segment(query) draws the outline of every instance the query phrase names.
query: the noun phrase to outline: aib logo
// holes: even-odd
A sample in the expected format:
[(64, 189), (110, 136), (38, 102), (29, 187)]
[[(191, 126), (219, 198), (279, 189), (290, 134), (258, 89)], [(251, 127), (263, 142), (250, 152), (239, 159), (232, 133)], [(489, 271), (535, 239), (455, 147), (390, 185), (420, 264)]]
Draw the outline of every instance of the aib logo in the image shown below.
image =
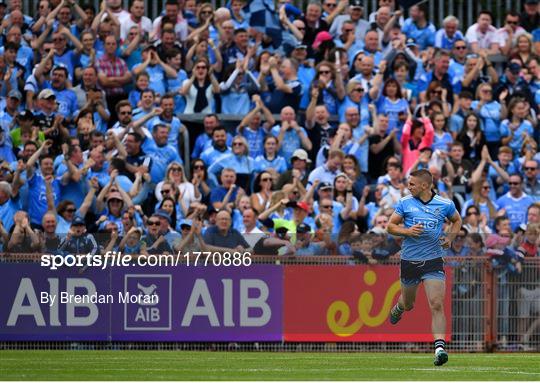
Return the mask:
[(124, 286), (124, 292), (132, 297), (137, 296), (138, 299), (124, 300), (124, 329), (134, 331), (150, 331), (171, 330), (171, 303), (172, 279), (171, 275), (135, 275), (125, 275)]
[[(336, 335), (342, 337), (348, 337), (354, 335), (364, 326), (373, 327), (377, 327), (383, 324), (387, 319), (391, 309), (393, 301), (400, 291), (400, 280), (393, 283), (388, 289), (384, 298), (382, 307), (379, 313), (371, 313), (375, 299), (373, 293), (368, 291), (362, 292), (359, 296), (356, 309), (351, 309), (347, 303), (341, 300), (335, 301), (327, 308), (327, 324), (330, 330)], [(377, 281), (377, 275), (374, 271), (370, 270), (364, 273), (363, 277), (365, 285), (374, 286)], [(356, 310), (357, 318), (351, 321), (351, 310)]]

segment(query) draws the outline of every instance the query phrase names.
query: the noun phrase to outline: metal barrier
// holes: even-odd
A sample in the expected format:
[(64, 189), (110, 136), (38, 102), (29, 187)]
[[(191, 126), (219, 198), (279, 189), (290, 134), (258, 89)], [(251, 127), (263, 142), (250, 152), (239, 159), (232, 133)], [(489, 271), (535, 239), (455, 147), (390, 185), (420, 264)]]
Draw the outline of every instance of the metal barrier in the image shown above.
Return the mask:
[[(465, 352), (498, 351), (540, 351), (540, 259), (524, 259), (521, 273), (510, 274), (493, 266), (490, 257), (460, 258), (448, 257), (445, 264), (452, 268), (452, 289), (448, 292), (452, 299), (451, 315), (452, 329), (451, 350)], [(326, 342), (253, 342), (234, 344), (223, 342), (172, 342), (151, 344), (144, 342), (77, 342), (74, 346), (73, 342), (1, 342), (0, 348), (20, 348), (133, 349), (196, 349), (292, 351), (425, 351), (430, 349), (431, 344), (422, 342), (342, 342), (338, 343)], [(352, 265), (357, 264), (358, 260), (350, 256), (253, 256), (253, 262), (257, 264), (284, 265), (316, 265), (321, 266)], [(3, 263), (36, 262), (40, 260), (40, 254), (0, 254), (0, 269)], [(399, 260), (395, 255), (382, 264), (394, 267), (399, 264)]]
[[(430, 0), (427, 2), (429, 11), (429, 20), (433, 22), (437, 27), (441, 27), (443, 19), (449, 15), (455, 15), (461, 22), (460, 28), (464, 33), (468, 27), (476, 22), (477, 16), (480, 10), (485, 9), (490, 10), (494, 17), (493, 24), (500, 28), (504, 23), (505, 11), (512, 10), (522, 11), (523, 0), (512, 1), (508, 0), (482, 0), (478, 1), (468, 0), (452, 0), (444, 1)], [(152, 19), (156, 18), (162, 11), (164, 6), (165, 0), (155, 0), (153, 1), (145, 0), (146, 6), (146, 15)], [(25, 13), (33, 16), (37, 8), (38, 0), (23, 0), (23, 8)], [(376, 11), (378, 7), (378, 0), (369, 0), (364, 2), (364, 18), (368, 17), (370, 13)], [(214, 9), (226, 5), (228, 0), (213, 0), (208, 2), (213, 3)], [(308, 2), (307, 0), (294, 0), (293, 3), (304, 10)], [(99, 0), (89, 0), (96, 10), (99, 10), (101, 1)], [(124, 9), (129, 9), (129, 0), (123, 0)]]

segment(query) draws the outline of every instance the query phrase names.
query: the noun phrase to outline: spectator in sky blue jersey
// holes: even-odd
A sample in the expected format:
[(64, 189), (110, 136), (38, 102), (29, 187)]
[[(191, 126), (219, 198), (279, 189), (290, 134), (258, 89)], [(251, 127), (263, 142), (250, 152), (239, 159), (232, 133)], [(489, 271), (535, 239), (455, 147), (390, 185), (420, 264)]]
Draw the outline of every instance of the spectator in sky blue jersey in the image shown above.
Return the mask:
[(161, 60), (154, 46), (151, 45), (143, 50), (142, 55), (143, 62), (133, 67), (132, 72), (135, 76), (144, 71), (146, 71), (149, 75), (149, 88), (153, 90), (157, 95), (162, 96), (166, 94), (166, 84), (167, 78), (176, 78), (177, 74), (175, 70), (167, 64)]
[(501, 138), (499, 126), (500, 122), (506, 118), (507, 110), (504, 100), (508, 94), (508, 91), (503, 91), (499, 98), (499, 102), (493, 99), (493, 87), (488, 83), (484, 83), (478, 86), (476, 96), (478, 101), (475, 100), (471, 105), (472, 109), (479, 114), (483, 124), (483, 129), (486, 139), (488, 148), (492, 157), (496, 156), (498, 149), (501, 144)]
[(152, 127), (156, 125), (166, 125), (169, 127), (169, 131), (168, 144), (175, 148), (179, 149), (179, 138), (182, 124), (179, 118), (174, 115), (174, 97), (170, 94), (162, 95), (160, 102), (160, 106), (162, 113), (153, 118), (150, 122), (150, 124)]
[(442, 23), (442, 28), (438, 30), (435, 34), (434, 41), (434, 47), (442, 49), (451, 50), (455, 45), (456, 41), (464, 41), (464, 37), (462, 33), (459, 29), (459, 19), (452, 15), (448, 15), (450, 16), (445, 17)]
[(518, 97), (513, 97), (508, 106), (508, 119), (505, 119), (500, 125), (501, 144), (508, 145), (514, 151), (514, 157), (518, 157), (524, 142), (527, 137), (532, 137), (534, 130), (533, 126), (530, 121), (525, 118), (529, 115), (528, 103), (526, 103), (525, 99)]
[(377, 110), (379, 114), (384, 114), (388, 116), (388, 123), (387, 134), (396, 129), (399, 134), (401, 132), (408, 115), (409, 104), (403, 96), (401, 87), (395, 79), (390, 79), (385, 82), (380, 96), (377, 101)]
[(51, 85), (55, 95), (58, 108), (58, 113), (64, 117), (66, 123), (72, 122), (78, 110), (78, 106), (77, 97), (74, 91), (70, 89), (67, 89), (66, 84), (68, 80), (68, 72), (66, 68), (62, 66), (55, 66), (52, 70), (52, 78)]
[(271, 130), (271, 134), (278, 138), (280, 149), (279, 154), (287, 160), (289, 167), (290, 165), (290, 160), (295, 150), (302, 148), (309, 152), (312, 148), (312, 143), (308, 137), (305, 129), (299, 126), (296, 120), (296, 114), (294, 108), (287, 106), (281, 110), (280, 116), (281, 120), (281, 125), (274, 126)]
[(496, 202), (499, 208), (503, 210), (507, 217), (509, 218), (511, 227), (513, 231), (517, 230), (520, 225), (526, 223), (528, 207), (534, 203), (534, 199), (523, 192), (523, 177), (518, 173), (510, 175), (508, 184), (510, 188), (509, 192), (498, 199)]
[(436, 29), (434, 25), (427, 20), (427, 9), (425, 4), (418, 5), (415, 5), (409, 8), (409, 12), (410, 18), (407, 19), (402, 27), (402, 32), (409, 38), (414, 38), (421, 50), (424, 50), (434, 45)]
[[(268, 131), (275, 123), (274, 119), (268, 108), (265, 107), (259, 95), (253, 95), (253, 99), (255, 103), (255, 108), (248, 113), (241, 121), (237, 128), (237, 133), (243, 136), (248, 141), (249, 153), (250, 157), (255, 158), (260, 155), (264, 154), (264, 150), (263, 143)], [(262, 123), (262, 118), (261, 111), (264, 115), (266, 121)]]

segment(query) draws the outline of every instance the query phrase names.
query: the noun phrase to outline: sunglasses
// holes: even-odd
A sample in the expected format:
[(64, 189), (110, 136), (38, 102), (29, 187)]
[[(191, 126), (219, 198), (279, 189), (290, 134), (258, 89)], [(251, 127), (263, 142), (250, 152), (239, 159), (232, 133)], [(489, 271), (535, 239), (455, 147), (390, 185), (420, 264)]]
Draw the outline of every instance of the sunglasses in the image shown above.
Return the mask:
[(122, 111), (118, 113), (121, 115), (128, 115), (132, 113), (132, 111)]
[(166, 193), (170, 193), (172, 191), (169, 189), (164, 189), (166, 190), (162, 189), (162, 194)]
[(467, 212), (466, 215), (469, 216), (476, 215), (476, 216), (480, 214), (477, 212)]
[(344, 32), (353, 32), (353, 29), (345, 29)]
[(170, 169), (172, 170), (171, 171), (175, 172), (179, 172), (182, 170), (180, 168), (174, 167)]
[(66, 209), (65, 212), (72, 213), (73, 213), (77, 210), (74, 208), (68, 208), (70, 209)]
[(516, 182), (509, 182), (508, 184), (511, 186), (517, 186), (521, 184), (522, 183)]
[(263, 178), (262, 177), (261, 182), (265, 182), (272, 181), (272, 179), (270, 178)]
[(151, 226), (156, 226), (160, 225), (160, 222), (158, 221), (148, 221), (148, 225)]
[(195, 170), (204, 170), (204, 165), (196, 165), (192, 168)]
[(333, 207), (330, 205), (321, 205), (321, 208), (324, 209), (329, 209)]
[(329, 3), (325, 4), (327, 7), (332, 8), (337, 7), (337, 3)]
[(203, 15), (208, 15), (214, 13), (211, 11), (204, 11), (199, 14)]
[(489, 186), (482, 186), (483, 191), (484, 190), (488, 190), (492, 188)]
[(512, 25), (517, 25), (519, 24), (518, 21), (506, 21), (507, 24)]
[(536, 171), (537, 169), (537, 167), (525, 167), (525, 169), (524, 167), (525, 171)]
[(455, 50), (466, 50), (466, 46), (457, 46), (453, 48), (457, 49)]
[(329, 74), (332, 72), (328, 71), (324, 71), (322, 70), (318, 72), (320, 73), (318, 74)]
[(233, 146), (243, 146), (243, 143), (239, 142), (235, 142), (234, 141)]
[(364, 89), (362, 88), (355, 88), (354, 90), (353, 88), (353, 92), (361, 92), (359, 93), (364, 92)]
[(305, 27), (297, 27), (298, 30), (305, 30)]

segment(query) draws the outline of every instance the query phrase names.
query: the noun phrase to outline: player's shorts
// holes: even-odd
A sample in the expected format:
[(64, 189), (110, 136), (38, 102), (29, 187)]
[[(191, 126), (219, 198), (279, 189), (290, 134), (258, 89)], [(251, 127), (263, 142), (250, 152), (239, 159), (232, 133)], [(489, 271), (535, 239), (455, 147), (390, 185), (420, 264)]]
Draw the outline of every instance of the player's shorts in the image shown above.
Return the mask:
[(402, 284), (408, 286), (412, 286), (420, 284), (423, 280), (432, 279), (445, 281), (444, 263), (442, 258), (435, 258), (435, 259), (420, 261), (413, 261), (401, 260), (401, 266), (400, 275)]

